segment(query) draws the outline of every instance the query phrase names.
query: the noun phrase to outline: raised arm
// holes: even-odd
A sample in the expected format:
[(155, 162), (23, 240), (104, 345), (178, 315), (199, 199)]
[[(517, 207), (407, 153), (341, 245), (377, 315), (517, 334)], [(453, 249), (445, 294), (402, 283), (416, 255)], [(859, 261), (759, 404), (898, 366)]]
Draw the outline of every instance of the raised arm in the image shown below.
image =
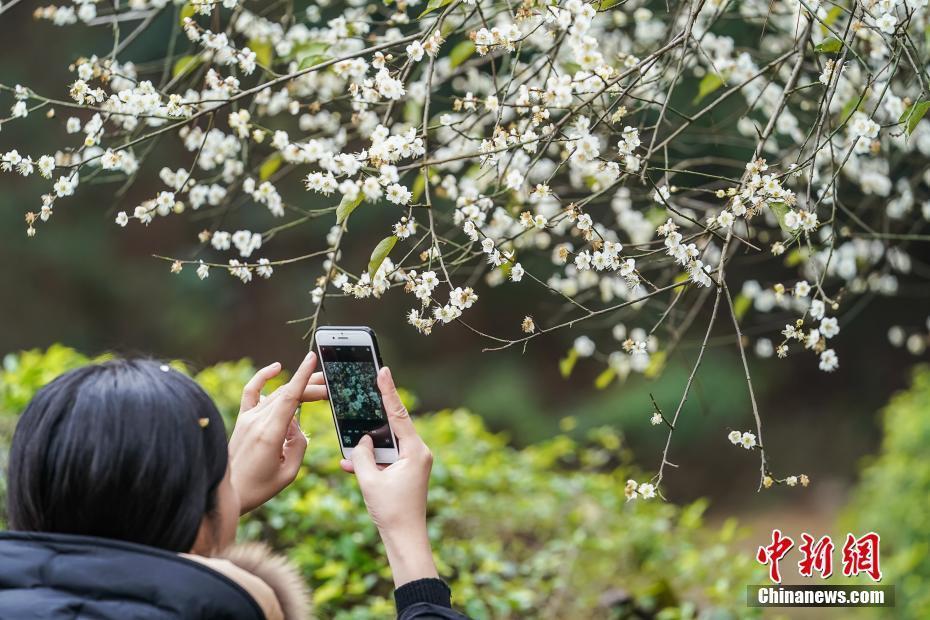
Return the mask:
[(356, 475), (369, 513), (378, 529), (386, 550), (394, 581), (398, 618), (405, 620), (420, 618), (466, 618), (451, 609), (451, 593), (448, 587), (438, 576), (426, 528), (426, 508), (429, 478), (433, 455), (417, 433), (412, 421), (397, 392), (390, 370), (386, 366), (378, 373), (378, 384), (391, 427), (398, 441), (399, 459), (385, 468), (375, 463), (372, 440), (366, 435), (352, 452), (351, 460), (345, 459), (340, 463), (343, 469)]

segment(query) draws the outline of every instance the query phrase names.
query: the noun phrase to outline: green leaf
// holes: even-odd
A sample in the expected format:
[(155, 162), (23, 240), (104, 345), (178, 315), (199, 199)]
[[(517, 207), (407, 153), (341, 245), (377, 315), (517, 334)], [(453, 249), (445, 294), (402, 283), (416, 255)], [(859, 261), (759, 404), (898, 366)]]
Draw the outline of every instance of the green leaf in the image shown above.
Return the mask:
[(646, 220), (655, 227), (665, 222), (668, 218), (668, 212), (666, 207), (664, 205), (660, 206), (652, 206), (646, 207), (645, 216)]
[(693, 101), (694, 105), (698, 103), (708, 95), (721, 87), (724, 83), (724, 82), (721, 76), (715, 73), (708, 73), (700, 80), (698, 93)]
[(420, 174), (417, 175), (411, 189), (411, 203), (417, 203), (425, 190), (426, 182), (426, 175), (430, 173), (428, 167), (425, 169), (421, 169)]
[(348, 199), (344, 197), (338, 206), (336, 211), (337, 217), (337, 224), (343, 224), (349, 216), (359, 205), (362, 201), (364, 196), (362, 192), (360, 191), (355, 199)]
[(404, 105), (403, 116), (405, 122), (411, 125), (419, 125), (422, 120), (422, 105), (420, 101), (414, 98), (408, 98)]
[(814, 49), (816, 53), (835, 53), (841, 50), (843, 46), (842, 41), (834, 37), (831, 37), (821, 42), (820, 44), (816, 45)]
[(372, 252), (368, 266), (369, 277), (372, 279), (377, 271), (397, 242), (398, 238), (394, 234), (381, 240), (377, 245)]
[(650, 356), (649, 364), (643, 372), (644, 377), (651, 379), (657, 378), (663, 372), (667, 359), (667, 351), (657, 351)]
[(463, 63), (474, 54), (476, 48), (473, 42), (469, 40), (464, 40), (453, 47), (449, 55), (450, 63), (450, 67), (453, 68), (457, 67)]
[(179, 23), (183, 27), (185, 19), (189, 17), (194, 18), (196, 11), (192, 4), (188, 2), (180, 9), (179, 16)]
[(265, 67), (269, 67), (272, 65), (274, 50), (272, 44), (268, 42), (264, 42), (257, 39), (249, 39), (246, 45), (248, 48), (256, 54), (256, 61), (258, 65)]
[(330, 48), (330, 44), (322, 41), (309, 41), (294, 46), (294, 48), (291, 53), (291, 57), (298, 59), (304, 56), (320, 54), (327, 52)]
[(442, 23), (440, 30), (440, 36), (444, 39), (448, 39), (453, 33), (456, 29), (456, 25), (452, 24), (453, 20), (447, 20)]
[(266, 181), (278, 170), (283, 162), (283, 159), (280, 153), (273, 153), (264, 160), (259, 169), (259, 177), (261, 181)]
[(785, 217), (790, 210), (790, 208), (783, 202), (772, 202), (768, 205), (776, 217), (779, 225), (782, 230), (791, 236), (793, 232), (785, 223)]
[(568, 351), (566, 358), (562, 358), (559, 362), (559, 370), (562, 377), (566, 379), (570, 376), (575, 365), (578, 359), (578, 352), (573, 348)]
[(427, 6), (423, 12), (416, 19), (421, 19), (428, 14), (451, 3), (452, 0), (429, 0)]
[(743, 317), (750, 308), (752, 304), (752, 300), (747, 295), (740, 293), (735, 297), (733, 305), (734, 309), (734, 313), (738, 321), (743, 318)]
[(330, 47), (328, 43), (322, 42), (309, 42), (301, 45), (294, 51), (292, 55), (298, 62), (298, 69), (302, 70), (332, 59), (326, 53)]
[(608, 367), (597, 376), (594, 383), (596, 389), (602, 390), (609, 386), (616, 376), (616, 372), (612, 367)]
[(921, 119), (925, 116), (930, 108), (930, 101), (922, 101), (913, 105), (903, 113), (899, 121), (906, 124), (906, 131), (909, 136), (916, 128)]
[(790, 267), (795, 267), (808, 259), (808, 252), (806, 248), (795, 248), (786, 255), (784, 262), (785, 266)]
[(845, 104), (840, 113), (840, 119), (841, 124), (845, 124), (849, 119), (853, 113), (857, 111), (859, 107), (860, 101), (858, 98), (852, 98)]
[(181, 57), (174, 63), (172, 71), (172, 77), (175, 78), (189, 73), (199, 65), (201, 64), (202, 60), (199, 55), (186, 55)]
[(609, 9), (620, 4), (625, 0), (600, 0), (597, 7), (597, 11), (604, 11)]
[(330, 55), (323, 54), (317, 55), (308, 55), (303, 57), (300, 62), (298, 68), (300, 70), (315, 66), (332, 59)]
[(821, 26), (824, 33), (829, 32), (828, 27), (835, 23), (838, 18), (844, 13), (843, 7), (839, 6), (833, 6), (828, 13)]

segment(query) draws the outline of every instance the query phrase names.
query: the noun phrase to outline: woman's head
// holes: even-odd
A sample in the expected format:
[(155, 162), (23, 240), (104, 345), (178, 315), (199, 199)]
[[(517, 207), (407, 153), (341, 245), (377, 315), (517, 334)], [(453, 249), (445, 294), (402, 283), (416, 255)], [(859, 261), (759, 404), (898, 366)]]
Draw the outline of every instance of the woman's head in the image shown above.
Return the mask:
[(193, 380), (170, 368), (152, 360), (114, 360), (77, 369), (55, 379), (37, 393), (18, 421), (10, 452), (8, 505), (12, 529), (88, 535), (125, 540), (176, 551), (215, 547), (230, 541), (238, 514), (238, 502), (227, 475), (228, 454), (223, 421), (211, 399)]

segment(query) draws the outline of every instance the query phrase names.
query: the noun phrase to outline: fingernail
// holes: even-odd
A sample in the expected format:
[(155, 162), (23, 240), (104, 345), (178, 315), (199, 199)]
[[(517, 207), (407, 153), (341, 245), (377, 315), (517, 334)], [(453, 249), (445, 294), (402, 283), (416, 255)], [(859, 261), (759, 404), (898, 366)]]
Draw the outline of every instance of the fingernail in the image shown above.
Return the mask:
[(315, 357), (315, 353), (312, 351), (310, 351), (305, 358), (305, 360), (311, 360)]

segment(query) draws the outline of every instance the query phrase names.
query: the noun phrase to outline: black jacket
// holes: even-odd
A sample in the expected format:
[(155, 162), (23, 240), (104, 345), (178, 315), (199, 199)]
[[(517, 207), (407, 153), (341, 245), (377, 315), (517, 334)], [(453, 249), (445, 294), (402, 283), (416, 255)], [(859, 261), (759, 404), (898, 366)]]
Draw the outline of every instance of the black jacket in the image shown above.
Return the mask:
[[(70, 535), (0, 531), (0, 620), (130, 619), (143, 620), (173, 618), (223, 620), (264, 620), (264, 614), (254, 599), (235, 581), (204, 565), (167, 551), (121, 541)], [(441, 580), (425, 579), (402, 586), (395, 593), (401, 620), (460, 619), (465, 618), (450, 609), (448, 588)]]

